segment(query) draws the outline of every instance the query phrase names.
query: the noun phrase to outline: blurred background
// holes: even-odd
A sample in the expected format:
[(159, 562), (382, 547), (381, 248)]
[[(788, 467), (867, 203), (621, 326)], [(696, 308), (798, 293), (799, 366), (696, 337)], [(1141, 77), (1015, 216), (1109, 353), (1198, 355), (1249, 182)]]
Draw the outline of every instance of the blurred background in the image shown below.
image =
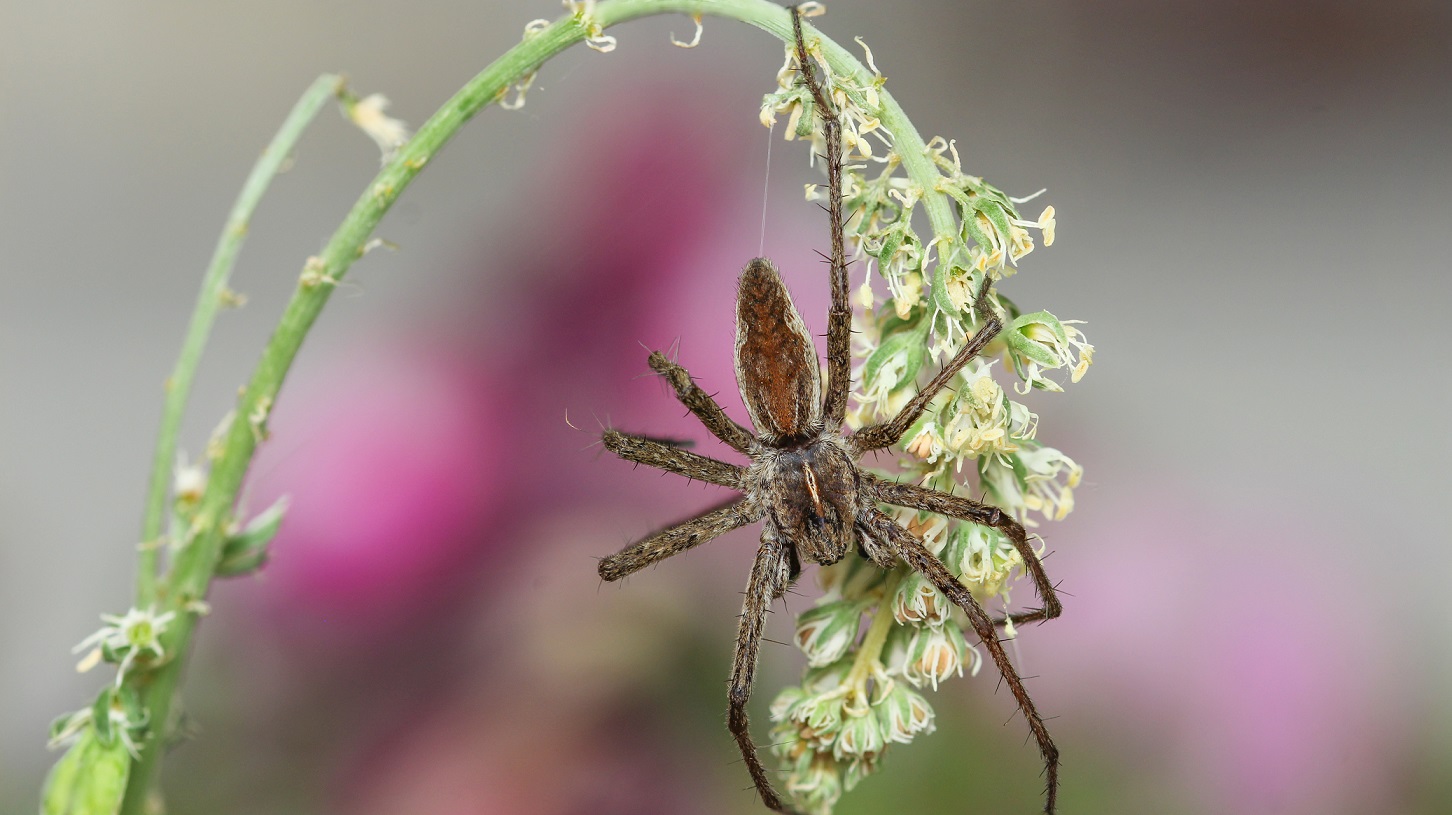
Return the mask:
[[(1452, 12), (1443, 2), (1269, 0), (835, 3), (817, 24), (843, 44), (861, 34), (920, 132), (956, 138), (966, 169), (1019, 196), (1046, 187), (1060, 222), (1055, 246), (1033, 253), (1003, 290), (1020, 305), (1086, 321), (1097, 364), (1066, 394), (1032, 394), (1044, 439), (1087, 467), (1074, 515), (1044, 529), (1067, 600), (1064, 618), (1021, 635), (1018, 656), (1065, 755), (1064, 813), (1438, 813), (1452, 811), (1452, 558), (1445, 510), (1449, 454), (1447, 191), (1452, 188)], [(705, 440), (645, 365), (646, 349), (679, 344), (680, 359), (736, 412), (730, 357), (734, 276), (759, 247), (768, 135), (756, 114), (783, 56), (779, 42), (737, 23), (709, 18), (698, 49), (672, 48), (693, 26), (681, 15), (620, 26), (615, 53), (573, 49), (545, 66), (522, 111), (485, 110), (423, 173), (378, 231), (400, 248), (359, 262), (303, 348), (246, 489), (249, 508), (290, 494), (293, 506), (264, 573), (218, 586), (187, 679), (188, 741), (169, 756), (163, 781), (175, 813), (635, 815), (758, 812), (723, 722), (730, 646), (755, 538), (742, 532), (618, 585), (599, 585), (593, 560), (719, 499), (718, 491), (631, 469), (592, 446), (600, 424)], [(384, 92), (413, 126), (520, 36), (525, 22), (562, 13), (555, 0), (449, 2), (27, 3), (0, 2), (0, 705), (0, 811), (34, 811), (51, 717), (89, 702), (105, 675), (76, 675), (70, 647), (129, 604), (143, 493), (163, 390), (216, 235), (246, 172), (293, 102), (318, 73), (344, 70), (359, 93)], [(221, 317), (199, 377), (182, 444), (195, 455), (244, 382), (307, 256), (316, 253), (377, 168), (377, 147), (325, 110), (262, 205), (233, 281), (250, 303)], [(940, 732), (891, 752), (840, 813), (1036, 811), (1040, 763), (989, 671), (932, 694)], [(815, 177), (798, 142), (773, 145), (764, 239), (816, 331), (823, 331), (825, 219), (800, 193)], [(757, 737), (765, 739), (765, 703), (803, 667), (794, 648), (768, 647), (757, 689)]]

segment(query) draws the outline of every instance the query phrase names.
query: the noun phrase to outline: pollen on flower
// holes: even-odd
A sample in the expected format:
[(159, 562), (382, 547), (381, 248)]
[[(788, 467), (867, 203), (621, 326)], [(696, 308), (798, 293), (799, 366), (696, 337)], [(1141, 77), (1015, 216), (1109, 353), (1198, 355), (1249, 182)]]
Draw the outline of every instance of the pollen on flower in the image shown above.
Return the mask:
[(410, 137), (408, 127), (400, 120), (387, 116), (384, 112), (389, 105), (389, 101), (382, 93), (375, 93), (353, 102), (346, 109), (351, 121), (373, 139), (380, 149), (385, 161), (400, 147), (404, 145)]
[(923, 276), (915, 271), (902, 275), (896, 288), (893, 299), (894, 310), (899, 319), (906, 320), (911, 313), (912, 309), (920, 301), (923, 290)]
[(1055, 236), (1055, 228), (1056, 224), (1054, 214), (1054, 206), (1048, 206), (1043, 211), (1038, 219), (1037, 224), (1042, 233), (1044, 246), (1048, 247), (1053, 244)]
[(930, 421), (917, 435), (911, 439), (906, 448), (907, 453), (926, 461), (933, 461), (943, 450), (944, 443), (942, 438), (937, 434), (936, 429)]

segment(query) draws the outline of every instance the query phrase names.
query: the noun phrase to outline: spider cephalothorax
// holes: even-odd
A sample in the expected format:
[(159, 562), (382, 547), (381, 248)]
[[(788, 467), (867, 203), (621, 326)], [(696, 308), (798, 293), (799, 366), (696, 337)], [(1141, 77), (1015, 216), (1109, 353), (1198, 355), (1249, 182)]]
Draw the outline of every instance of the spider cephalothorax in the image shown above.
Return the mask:
[[(766, 807), (787, 813), (757, 756), (746, 711), (769, 603), (782, 596), (805, 563), (832, 564), (854, 549), (884, 569), (904, 563), (919, 572), (964, 612), (1001, 672), (1040, 747), (1046, 769), (1046, 813), (1055, 809), (1058, 751), (994, 631), (998, 625), (1048, 619), (1059, 615), (1060, 604), (1021, 525), (995, 507), (932, 489), (882, 479), (858, 468), (861, 456), (897, 443), (935, 397), (999, 332), (1002, 323), (989, 305), (990, 279), (985, 274), (974, 302), (980, 327), (959, 352), (891, 420), (843, 434), (850, 378), (850, 311), (843, 244), (840, 128), (806, 56), (799, 17), (792, 11), (800, 69), (822, 115), (829, 183), (831, 301), (825, 389), (816, 347), (776, 268), (764, 258), (752, 259), (741, 275), (737, 298), (736, 374), (755, 434), (735, 422), (692, 379), (686, 369), (657, 351), (649, 356), (649, 365), (669, 382), (680, 400), (716, 438), (752, 459), (746, 467), (728, 464), (649, 437), (606, 430), (603, 445), (621, 458), (740, 491), (742, 496), (648, 537), (599, 562), (600, 577), (611, 582), (749, 523), (762, 522), (761, 542), (748, 583), (730, 680), (728, 724)], [(1020, 553), (1044, 606), (991, 620), (973, 596), (917, 536), (882, 512), (882, 503), (933, 512), (999, 529)]]

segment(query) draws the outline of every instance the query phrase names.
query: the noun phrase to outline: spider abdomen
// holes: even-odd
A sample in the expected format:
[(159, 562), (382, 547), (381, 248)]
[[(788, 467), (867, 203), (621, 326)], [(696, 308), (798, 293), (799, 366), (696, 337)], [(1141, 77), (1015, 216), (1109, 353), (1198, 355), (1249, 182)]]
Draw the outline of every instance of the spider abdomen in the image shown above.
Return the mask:
[(800, 442), (806, 441), (822, 429), (822, 392), (820, 364), (815, 345), (776, 268), (766, 258), (756, 258), (749, 263), (740, 277), (737, 303), (736, 372), (743, 399), (757, 432), (767, 439)]

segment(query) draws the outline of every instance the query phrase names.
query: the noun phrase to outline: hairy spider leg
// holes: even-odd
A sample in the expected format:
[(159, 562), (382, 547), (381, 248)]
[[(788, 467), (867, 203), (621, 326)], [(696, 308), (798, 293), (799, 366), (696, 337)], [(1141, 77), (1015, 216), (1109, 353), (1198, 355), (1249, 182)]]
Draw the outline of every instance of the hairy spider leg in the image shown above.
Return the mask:
[(803, 79), (821, 113), (828, 177), (828, 210), (831, 240), (830, 271), (830, 287), (831, 301), (828, 317), (828, 377), (823, 406), (824, 421), (827, 428), (835, 430), (843, 424), (850, 387), (851, 369), (850, 337), (852, 312), (849, 297), (843, 231), (841, 126), (834, 106), (822, 86), (807, 51), (799, 10), (793, 6), (791, 16), (798, 63)]
[(992, 341), (1002, 328), (1002, 322), (987, 304), (987, 297), (992, 281), (986, 274), (975, 301), (975, 307), (983, 324), (975, 334), (937, 375), (904, 406), (896, 416), (886, 422), (862, 428), (851, 436), (849, 442), (857, 455), (885, 448), (896, 443), (919, 418), (933, 398), (974, 358)]
[(600, 561), (598, 569), (600, 577), (607, 581), (619, 580), (648, 566), (712, 540), (730, 531), (760, 519), (761, 512), (754, 512), (744, 505), (744, 497), (737, 497), (726, 503), (703, 512), (687, 520), (663, 529)]
[(647, 437), (625, 433), (611, 429), (602, 433), (602, 442), (605, 448), (620, 457), (635, 462), (671, 472), (693, 479), (740, 490), (744, 468), (684, 450), (679, 447)]
[(656, 350), (649, 355), (648, 365), (671, 385), (679, 401), (718, 439), (739, 452), (749, 455), (760, 447), (752, 433), (730, 418), (713, 398), (697, 385), (687, 369)]
[(1044, 812), (1050, 815), (1055, 812), (1058, 782), (1058, 751), (1020, 676), (1008, 657), (987, 614), (964, 586), (916, 536), (874, 507), (865, 520), (879, 536), (895, 549), (898, 556), (913, 569), (923, 575), (952, 602), (962, 608), (978, 636), (989, 652), (996, 666), (1015, 699), (1037, 742), (1044, 762), (1046, 782)]
[(748, 583), (734, 653), (729, 693), (728, 727), (735, 739), (763, 804), (772, 810), (789, 815), (796, 815), (795, 811), (784, 805), (774, 789), (758, 756), (750, 734), (747, 706), (752, 690), (763, 630), (772, 601), (782, 596), (787, 588), (791, 570), (790, 545), (780, 539), (769, 520), (763, 529), (761, 546), (756, 556)]
[(970, 499), (915, 485), (887, 481), (864, 474), (871, 482), (878, 500), (893, 505), (927, 511), (998, 529), (1004, 534), (1020, 555), (1039, 595), (1042, 607), (993, 619), (996, 627), (1011, 622), (1015, 624), (1053, 619), (1061, 615), (1062, 606), (1054, 586), (1049, 580), (1037, 554), (1030, 545), (1023, 526), (996, 507)]

